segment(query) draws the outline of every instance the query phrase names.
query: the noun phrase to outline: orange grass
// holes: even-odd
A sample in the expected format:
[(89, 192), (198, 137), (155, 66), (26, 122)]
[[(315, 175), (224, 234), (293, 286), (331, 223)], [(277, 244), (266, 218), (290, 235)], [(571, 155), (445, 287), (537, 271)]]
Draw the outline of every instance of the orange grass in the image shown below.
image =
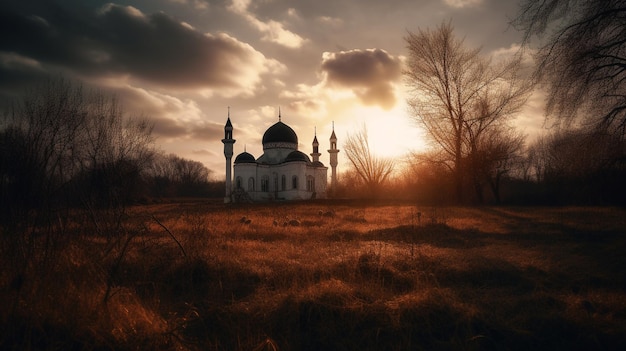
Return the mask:
[[(121, 245), (109, 247), (105, 239), (80, 232), (81, 226), (74, 227), (76, 239), (61, 248), (51, 266), (30, 269), (19, 289), (11, 287), (15, 277), (3, 272), (2, 349), (146, 349), (237, 350), (269, 349), (290, 350), (525, 349), (620, 349), (626, 346), (626, 260), (623, 255), (626, 244), (626, 210), (617, 208), (551, 208), (461, 207), (439, 208), (399, 204), (371, 204), (327, 201), (228, 206), (212, 202), (192, 201), (133, 207), (120, 228), (131, 241), (125, 251)], [(111, 297), (103, 301), (108, 284)], [(297, 219), (297, 227), (288, 223)]]

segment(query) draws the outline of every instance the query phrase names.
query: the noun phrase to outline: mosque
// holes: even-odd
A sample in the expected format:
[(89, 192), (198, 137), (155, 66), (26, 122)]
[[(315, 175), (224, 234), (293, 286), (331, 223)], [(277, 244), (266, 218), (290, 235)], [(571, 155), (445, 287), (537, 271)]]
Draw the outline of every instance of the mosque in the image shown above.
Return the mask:
[[(233, 145), (236, 141), (233, 137), (233, 128), (229, 114), (224, 128), (225, 136), (223, 140), (226, 163), (226, 179), (224, 203), (250, 201), (289, 200), (303, 200), (319, 198), (326, 198), (327, 186), (327, 168), (320, 160), (319, 143), (315, 134), (312, 144), (311, 160), (308, 155), (298, 150), (298, 137), (294, 130), (282, 121), (279, 109), (278, 121), (267, 129), (262, 137), (263, 154), (257, 158), (245, 151), (236, 156), (232, 167)], [(333, 128), (330, 138), (330, 149), (327, 150), (330, 156), (331, 176), (331, 187), (336, 186), (337, 182), (336, 168), (338, 163), (337, 158), (337, 139)]]

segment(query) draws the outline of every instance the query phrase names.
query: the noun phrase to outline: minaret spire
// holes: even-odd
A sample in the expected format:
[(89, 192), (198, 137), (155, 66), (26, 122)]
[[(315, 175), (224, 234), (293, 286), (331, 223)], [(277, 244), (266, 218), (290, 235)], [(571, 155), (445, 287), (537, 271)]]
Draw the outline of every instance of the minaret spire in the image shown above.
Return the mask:
[(337, 149), (337, 138), (335, 134), (334, 127), (334, 120), (332, 123), (332, 133), (329, 140), (330, 142), (330, 148), (328, 151), (330, 156), (331, 174), (331, 191), (335, 191), (337, 184), (337, 177), (336, 168), (338, 164), (338, 157), (339, 149)]
[(233, 137), (233, 128), (232, 124), (230, 120), (230, 105), (228, 109), (227, 121), (224, 128), (225, 136), (222, 142), (224, 145), (224, 154), (226, 161), (225, 193), (224, 202), (228, 203), (232, 201), (231, 197), (232, 189), (232, 167), (233, 145), (236, 141)]
[(281, 109), (279, 105), (279, 112), (278, 116), (279, 118), (279, 122), (281, 122)]
[(312, 144), (312, 146), (313, 152), (310, 154), (312, 157), (313, 162), (318, 162), (321, 155), (321, 153), (319, 153), (319, 143), (316, 136), (316, 128), (315, 126), (314, 133), (314, 138)]

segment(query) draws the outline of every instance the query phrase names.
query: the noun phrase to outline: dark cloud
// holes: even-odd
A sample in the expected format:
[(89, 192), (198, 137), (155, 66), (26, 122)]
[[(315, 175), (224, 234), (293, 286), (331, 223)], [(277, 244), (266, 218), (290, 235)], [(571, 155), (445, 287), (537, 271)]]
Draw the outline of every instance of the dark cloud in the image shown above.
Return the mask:
[(223, 121), (216, 123), (207, 120), (206, 114), (195, 101), (136, 87), (126, 86), (97, 87), (85, 86), (89, 89), (108, 97), (113, 97), (119, 101), (124, 112), (129, 116), (133, 117), (146, 118), (154, 125), (153, 134), (160, 139), (170, 141), (176, 139), (203, 141), (219, 141), (223, 136)]
[(44, 65), (72, 70), (79, 74), (93, 77), (124, 76), (166, 86), (183, 87), (236, 88), (256, 83), (260, 74), (268, 70), (267, 63), (264, 56), (250, 46), (224, 34), (204, 34), (164, 13), (145, 14), (133, 7), (108, 4), (98, 9), (89, 9), (79, 6), (73, 8), (51, 1), (34, 7), (8, 6), (0, 9), (0, 53), (19, 55)]
[(210, 122), (202, 123), (198, 125), (193, 127), (192, 134), (193, 137), (199, 140), (210, 141), (221, 140), (224, 136), (224, 127), (222, 124)]
[(223, 138), (224, 128), (222, 124), (218, 123), (203, 121), (198, 121), (182, 122), (173, 118), (162, 116), (155, 116), (153, 115), (148, 118), (154, 125), (153, 132), (155, 136), (170, 139), (176, 138), (193, 139), (205, 142), (218, 141)]
[(211, 150), (205, 149), (199, 149), (195, 150), (192, 150), (191, 153), (197, 155), (209, 156), (213, 157), (217, 157), (222, 156), (221, 153), (216, 152)]
[(17, 97), (26, 90), (35, 86), (49, 77), (47, 73), (35, 61), (10, 53), (4, 53), (0, 52), (0, 95), (12, 99)]
[(376, 104), (386, 109), (392, 108), (396, 101), (393, 84), (401, 78), (401, 61), (381, 49), (369, 49), (367, 50), (357, 50), (343, 51), (336, 53), (324, 53), (321, 69), (326, 75), (326, 82), (327, 86), (352, 89), (365, 104)]
[(223, 137), (223, 125), (211, 122), (204, 122), (182, 123), (179, 121), (166, 117), (153, 117), (149, 119), (154, 125), (153, 132), (155, 136), (168, 139), (173, 138), (189, 138), (205, 142), (220, 141)]
[(150, 120), (154, 125), (153, 134), (158, 137), (171, 138), (184, 137), (189, 134), (188, 128), (176, 121), (172, 119), (165, 117), (157, 117), (151, 116)]

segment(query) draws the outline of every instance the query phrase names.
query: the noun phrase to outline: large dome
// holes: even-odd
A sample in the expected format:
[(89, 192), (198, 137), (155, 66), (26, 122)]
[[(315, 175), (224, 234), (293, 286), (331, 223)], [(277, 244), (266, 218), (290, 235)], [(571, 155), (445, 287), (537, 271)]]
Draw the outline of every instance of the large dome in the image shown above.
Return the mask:
[(296, 134), (292, 128), (280, 121), (279, 121), (267, 129), (263, 136), (262, 141), (263, 145), (270, 143), (288, 143), (298, 145), (298, 138)]

